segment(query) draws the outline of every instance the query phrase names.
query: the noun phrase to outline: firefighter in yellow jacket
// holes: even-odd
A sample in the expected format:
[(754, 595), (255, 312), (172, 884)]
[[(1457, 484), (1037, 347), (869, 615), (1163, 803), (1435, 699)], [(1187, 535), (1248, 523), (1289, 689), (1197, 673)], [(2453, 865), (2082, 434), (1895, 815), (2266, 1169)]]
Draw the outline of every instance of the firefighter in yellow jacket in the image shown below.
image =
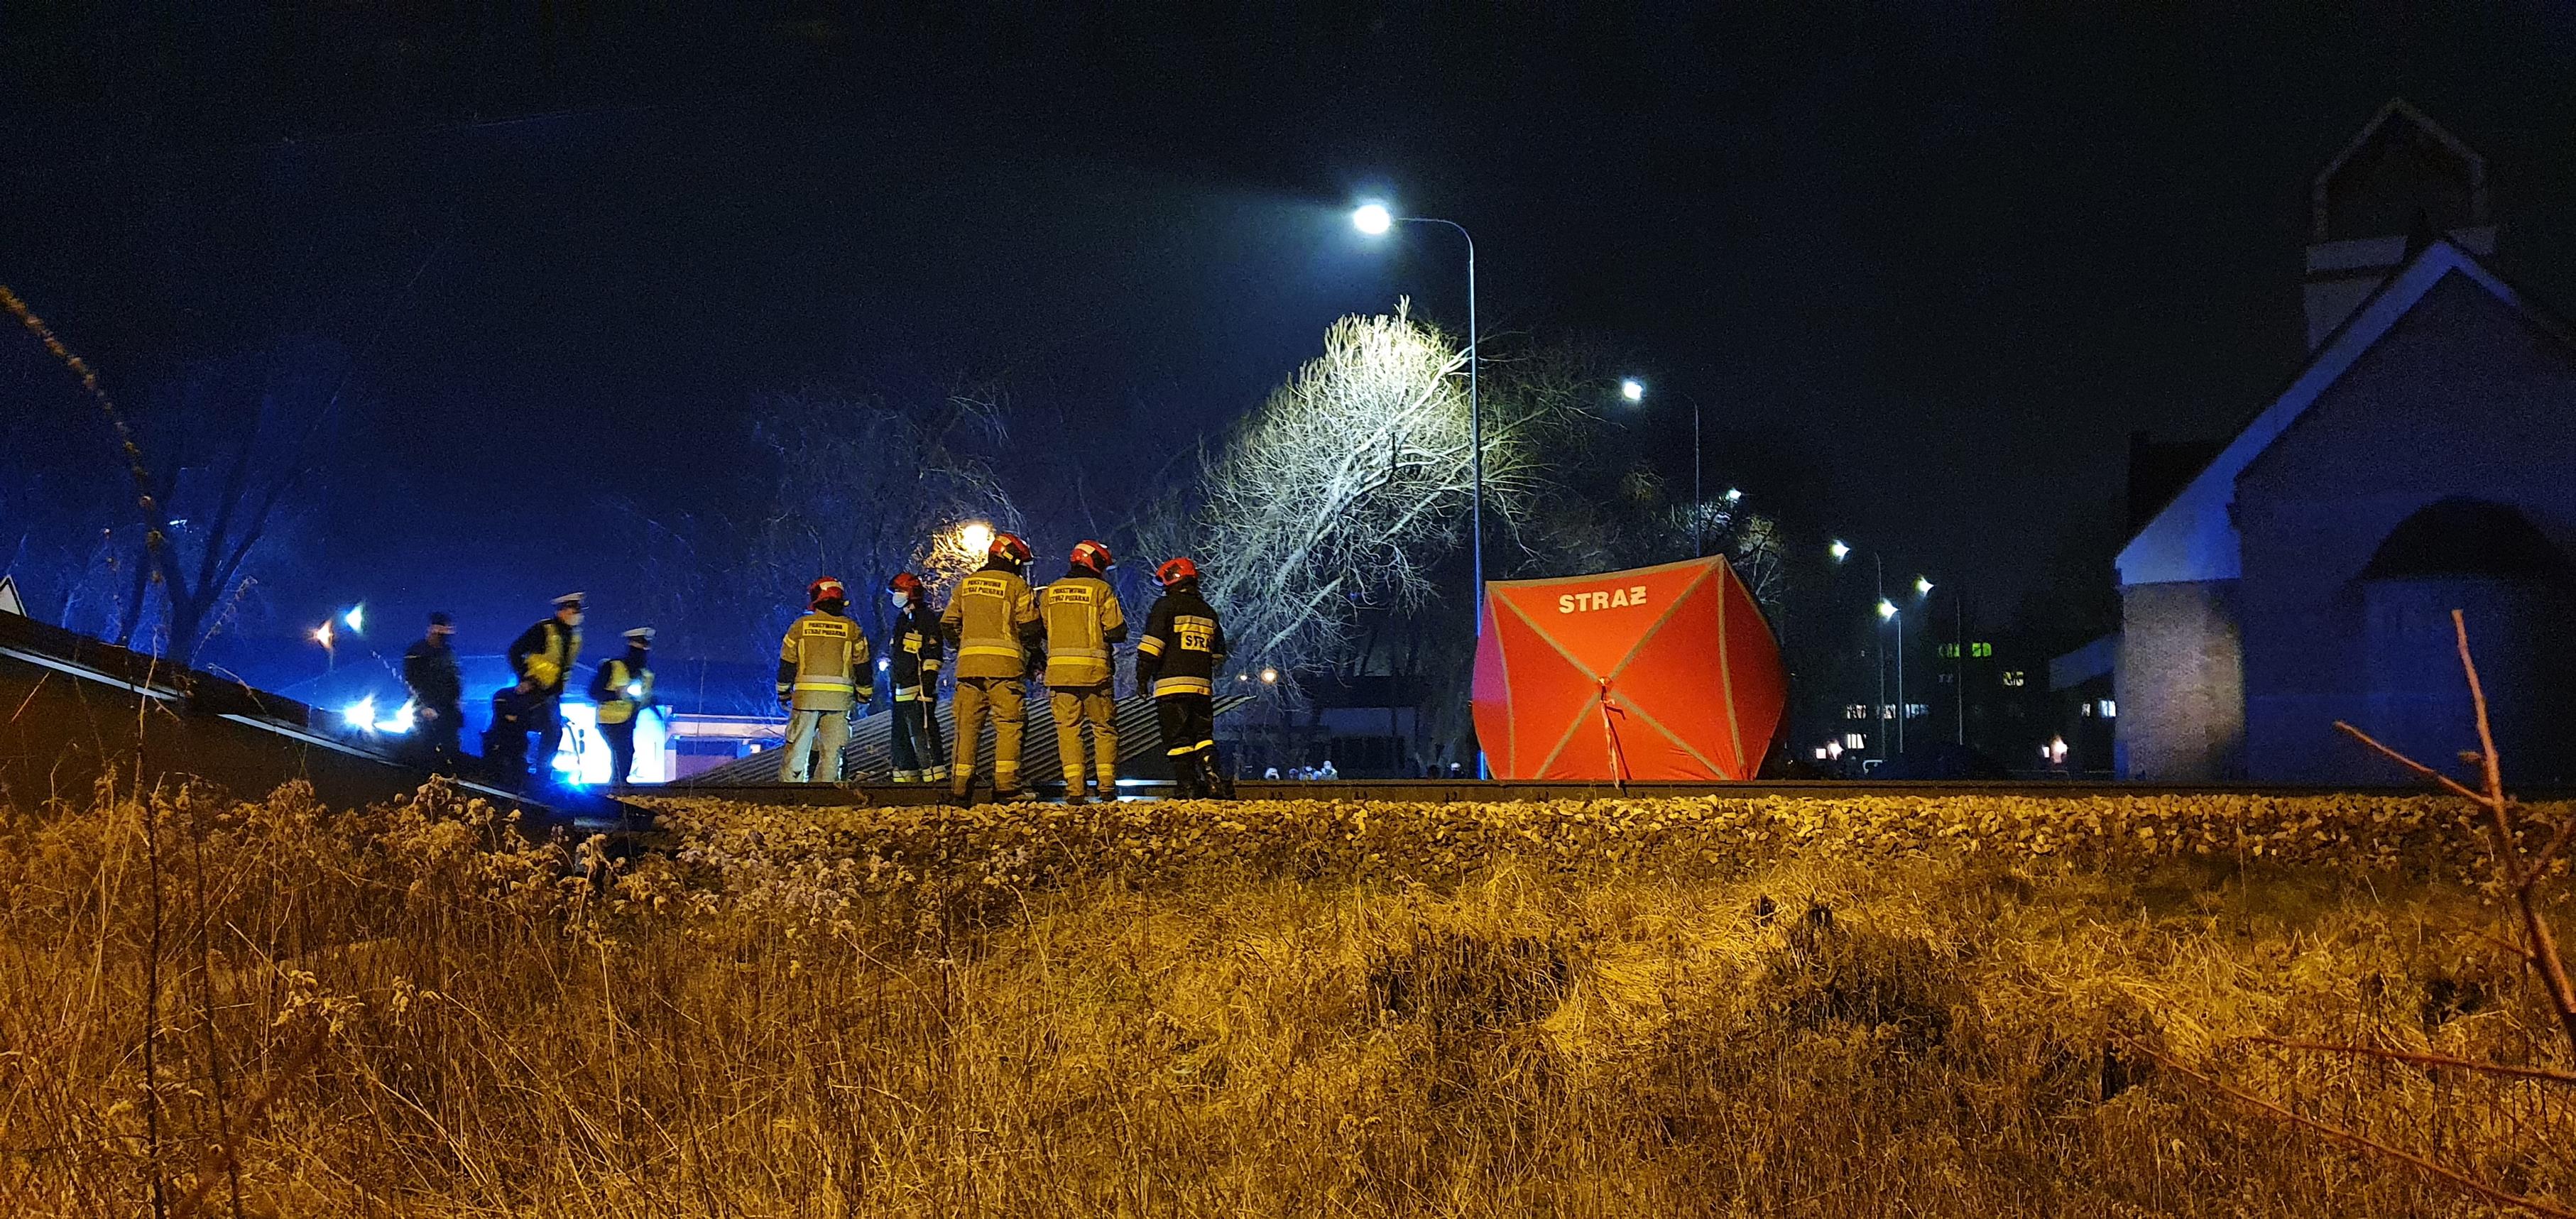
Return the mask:
[(976, 768), (980, 728), (988, 711), (994, 723), (996, 742), (992, 787), (996, 800), (1028, 799), (1019, 776), (1024, 721), (1024, 677), (1041, 631), (1035, 596), (1022, 575), (1032, 554), (1024, 541), (1006, 532), (993, 538), (985, 566), (958, 584), (941, 615), (941, 628), (955, 658), (954, 726), (956, 735), (950, 780), (952, 793), (962, 803), (969, 797)]
[(846, 616), (846, 591), (839, 580), (823, 576), (808, 586), (809, 612), (795, 620), (784, 636), (777, 674), (777, 694), (791, 713), (780, 774), (782, 782), (838, 782), (852, 717), (863, 713), (873, 697), (872, 672), (868, 642), (856, 623)]
[[(1086, 539), (1073, 549), (1067, 573), (1038, 594), (1046, 657), (1045, 675), (1069, 804), (1084, 804), (1086, 779), (1096, 775), (1099, 798), (1115, 800), (1118, 742), (1112, 645), (1126, 638), (1126, 624), (1119, 601), (1106, 578), (1115, 561), (1106, 545)], [(1085, 775), (1083, 734), (1088, 724), (1094, 749), (1092, 776)]]

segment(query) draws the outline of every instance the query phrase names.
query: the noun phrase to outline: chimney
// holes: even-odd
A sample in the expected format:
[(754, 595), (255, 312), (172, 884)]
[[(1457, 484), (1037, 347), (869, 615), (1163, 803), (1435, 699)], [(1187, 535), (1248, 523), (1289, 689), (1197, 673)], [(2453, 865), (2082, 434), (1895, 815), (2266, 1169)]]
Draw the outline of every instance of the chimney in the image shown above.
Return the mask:
[(2396, 271), (2438, 235), (2481, 257), (2492, 256), (2497, 233), (2490, 214), (2484, 159), (2400, 98), (2389, 101), (2317, 176), (2312, 187), (2312, 233), (2306, 250), (2305, 307), (2308, 346), (2314, 351)]

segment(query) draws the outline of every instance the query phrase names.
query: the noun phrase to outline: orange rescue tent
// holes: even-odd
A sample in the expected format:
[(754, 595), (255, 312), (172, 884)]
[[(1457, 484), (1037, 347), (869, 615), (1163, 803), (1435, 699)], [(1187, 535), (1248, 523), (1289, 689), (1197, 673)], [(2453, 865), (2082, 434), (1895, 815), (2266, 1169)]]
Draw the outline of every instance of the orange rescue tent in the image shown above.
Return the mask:
[(1757, 776), (1787, 701), (1785, 670), (1776, 641), (1749, 591), (1724, 559), (1711, 557), (1600, 575), (1488, 583), (1474, 676), (1473, 710), (1478, 739), (1495, 778), (1518, 780), (1747, 780)]

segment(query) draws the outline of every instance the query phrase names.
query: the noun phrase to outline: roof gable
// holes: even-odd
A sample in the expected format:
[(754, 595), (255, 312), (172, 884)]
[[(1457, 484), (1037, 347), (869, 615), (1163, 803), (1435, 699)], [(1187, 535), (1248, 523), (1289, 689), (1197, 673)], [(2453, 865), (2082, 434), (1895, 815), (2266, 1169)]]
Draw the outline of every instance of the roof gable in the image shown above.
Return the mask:
[(2396, 273), (2317, 350), (2294, 380), (2128, 543), (2115, 560), (2122, 585), (2221, 580), (2241, 576), (2241, 559), (2233, 512), (2238, 476), (2447, 276), (2458, 274), (2563, 339), (2567, 331), (2463, 249), (2447, 240), (2435, 240)]

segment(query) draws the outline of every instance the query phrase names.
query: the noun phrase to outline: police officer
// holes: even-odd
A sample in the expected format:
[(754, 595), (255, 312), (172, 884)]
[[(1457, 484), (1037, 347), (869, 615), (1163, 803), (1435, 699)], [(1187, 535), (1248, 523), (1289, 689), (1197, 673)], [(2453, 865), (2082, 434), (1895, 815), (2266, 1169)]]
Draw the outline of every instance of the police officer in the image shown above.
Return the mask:
[(1213, 733), (1213, 683), (1228, 648), (1215, 611), (1199, 594), (1199, 573), (1193, 561), (1185, 557), (1168, 560), (1156, 572), (1164, 591), (1149, 610), (1146, 630), (1136, 649), (1137, 685), (1154, 697), (1161, 733), (1174, 776), (1176, 794), (1182, 798), (1230, 796), (1230, 786), (1218, 766)]
[(575, 592), (554, 599), (555, 614), (529, 627), (508, 649), (507, 659), (518, 679), (514, 692), (520, 731), (534, 730), (540, 738), (533, 761), (539, 781), (551, 781), (555, 755), (560, 750), (564, 728), (559, 702), (579, 658), (586, 594)]
[(430, 768), (441, 773), (455, 774), (461, 758), (462, 674), (452, 646), (454, 630), (450, 616), (443, 611), (430, 614), (426, 636), (408, 647), (403, 657), (403, 677), (413, 703), (419, 727), (419, 745)]
[(838, 579), (822, 576), (808, 586), (809, 611), (791, 624), (783, 639), (776, 679), (777, 695), (790, 714), (780, 775), (782, 782), (838, 782), (852, 720), (873, 699), (873, 673), (868, 642), (856, 623), (846, 616), (846, 590)]
[(941, 616), (941, 628), (956, 657), (956, 682), (953, 707), (956, 738), (950, 779), (952, 794), (963, 804), (971, 793), (983, 720), (989, 711), (995, 728), (996, 748), (993, 766), (993, 792), (996, 800), (1028, 799), (1030, 795), (1021, 789), (1019, 771), (1024, 723), (1024, 680), (1031, 651), (1042, 636), (1036, 600), (1022, 574), (1032, 554), (1023, 539), (1004, 532), (991, 541), (985, 566), (958, 584)]
[(650, 627), (638, 627), (623, 633), (628, 647), (623, 656), (603, 663), (596, 672), (589, 691), (596, 707), (596, 723), (610, 753), (610, 783), (620, 785), (629, 783), (635, 752), (634, 740), (637, 720), (653, 704), (654, 675), (647, 662), (655, 630)]
[(1122, 608), (1106, 577), (1115, 560), (1105, 544), (1086, 539), (1073, 549), (1066, 574), (1038, 594), (1046, 657), (1045, 675), (1069, 804), (1085, 804), (1084, 730), (1088, 724), (1093, 745), (1093, 770), (1100, 798), (1115, 800), (1118, 748), (1112, 645), (1125, 639), (1127, 631)]
[(939, 620), (926, 605), (925, 586), (916, 574), (902, 571), (890, 579), (887, 586), (896, 612), (889, 649), (889, 669), (894, 692), (894, 716), (891, 726), (892, 777), (895, 782), (944, 782), (950, 775), (946, 747), (941, 740), (935, 710), (938, 675), (945, 651)]

